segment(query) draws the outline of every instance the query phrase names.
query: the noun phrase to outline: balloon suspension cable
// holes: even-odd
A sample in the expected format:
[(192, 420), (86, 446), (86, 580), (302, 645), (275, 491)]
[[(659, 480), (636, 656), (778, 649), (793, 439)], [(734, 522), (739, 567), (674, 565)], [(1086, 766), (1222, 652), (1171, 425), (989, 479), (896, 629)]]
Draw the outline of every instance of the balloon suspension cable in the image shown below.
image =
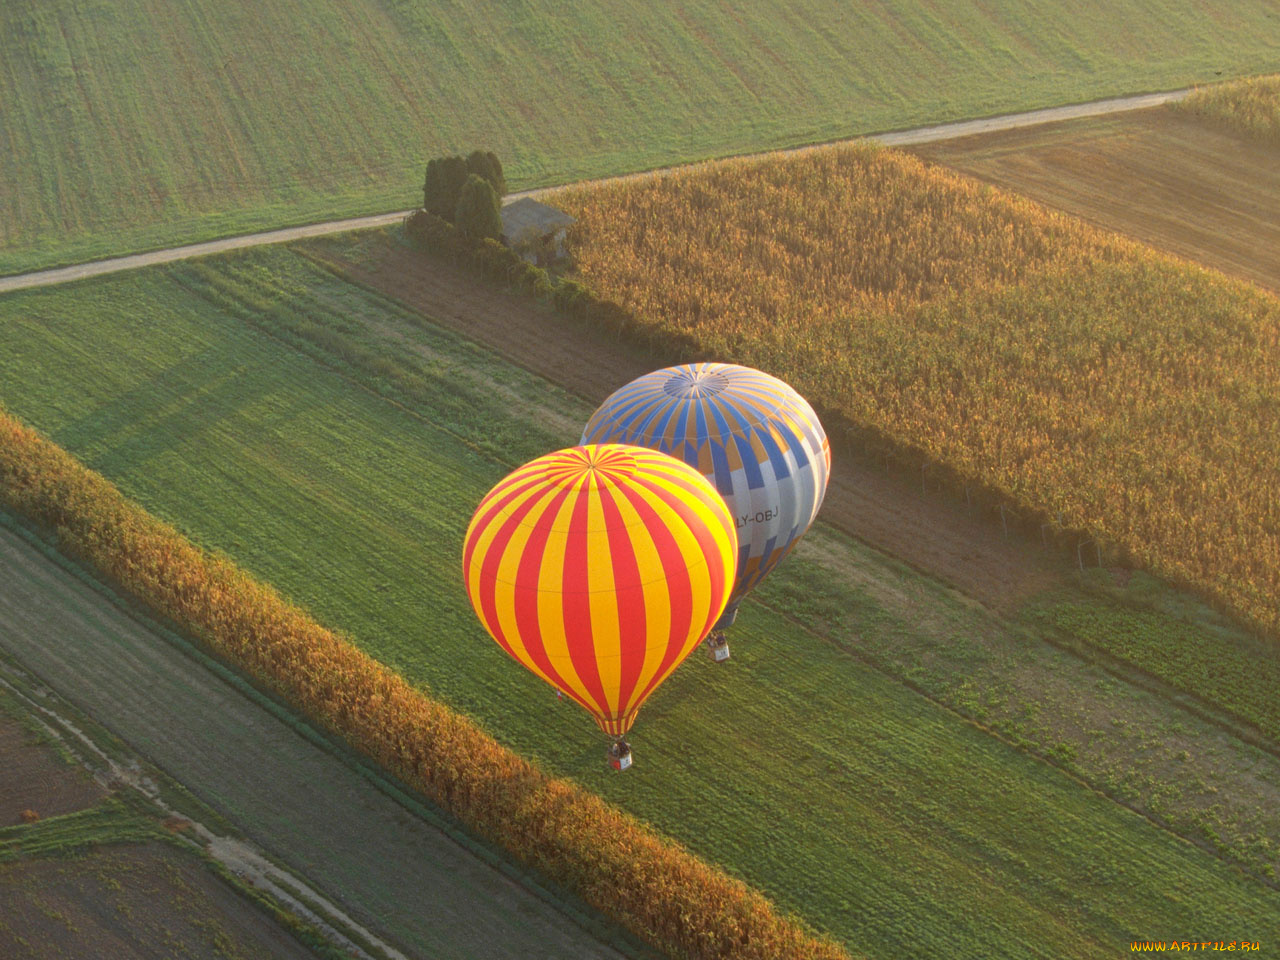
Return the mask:
[(727, 638), (723, 630), (713, 630), (706, 638), (704, 642), (707, 648), (710, 658), (715, 662), (726, 662), (730, 657)]
[(629, 744), (623, 735), (616, 735), (611, 738), (612, 741), (607, 751), (607, 755), (610, 766), (619, 771), (628, 769), (632, 764), (632, 752)]

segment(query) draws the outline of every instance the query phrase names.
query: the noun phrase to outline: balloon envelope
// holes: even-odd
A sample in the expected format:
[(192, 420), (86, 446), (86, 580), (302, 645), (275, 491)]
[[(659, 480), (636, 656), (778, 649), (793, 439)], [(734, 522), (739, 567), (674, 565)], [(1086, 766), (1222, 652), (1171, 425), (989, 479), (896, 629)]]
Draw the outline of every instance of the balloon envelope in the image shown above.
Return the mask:
[(537, 458), (508, 475), (479, 503), (464, 542), (463, 574), (470, 601), (485, 628), (508, 654), (591, 712), (606, 734), (625, 735), (642, 703), (696, 647), (722, 613), (734, 581), (737, 541), (733, 522), (721, 497), (699, 472), (667, 454), (631, 446), (608, 444), (568, 448)]
[(613, 442), (639, 445), (666, 452), (691, 465), (712, 482), (731, 510), (739, 537), (737, 577), (720, 629), (731, 624), (742, 599), (785, 555), (810, 526), (824, 499), (830, 468), (830, 450), (825, 432), (810, 405), (786, 383), (759, 370), (732, 364), (704, 362), (668, 367), (640, 377), (613, 393), (592, 416), (583, 434), (583, 443)]

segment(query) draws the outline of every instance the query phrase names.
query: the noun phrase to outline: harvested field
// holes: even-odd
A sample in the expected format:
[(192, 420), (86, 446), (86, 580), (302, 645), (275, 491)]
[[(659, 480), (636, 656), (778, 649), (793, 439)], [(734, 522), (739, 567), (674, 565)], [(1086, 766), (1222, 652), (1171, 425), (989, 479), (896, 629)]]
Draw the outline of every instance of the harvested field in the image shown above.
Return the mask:
[(107, 791), (83, 769), (59, 757), (49, 744), (41, 741), (11, 713), (9, 698), (0, 692), (0, 828), (24, 822), (23, 811), (33, 811), (42, 818), (53, 817), (90, 807), (107, 795)]
[(1280, 292), (1280, 147), (1231, 133), (1208, 121), (1167, 107), (1107, 117), (1032, 127), (908, 148), (916, 155), (1027, 196), (1049, 206), (1173, 253)]
[(264, 910), (253, 905), (191, 855), (166, 844), (153, 842), (99, 847), (67, 857), (0, 863), (0, 955), (9, 960), (164, 960), (175, 957), (198, 960), (314, 960), (314, 955)]

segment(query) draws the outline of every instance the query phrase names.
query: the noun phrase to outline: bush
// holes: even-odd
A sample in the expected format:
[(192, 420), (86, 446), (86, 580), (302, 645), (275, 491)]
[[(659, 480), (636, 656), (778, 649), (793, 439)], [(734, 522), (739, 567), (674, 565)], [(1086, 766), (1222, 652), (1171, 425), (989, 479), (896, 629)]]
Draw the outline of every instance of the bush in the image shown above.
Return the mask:
[(469, 176), (466, 160), (459, 156), (450, 156), (431, 160), (427, 165), (423, 188), (424, 192), (424, 209), (448, 221), (453, 222), (458, 203)]
[(496, 241), (502, 236), (501, 200), (491, 184), (486, 179), (470, 173), (455, 206), (454, 222), (463, 237), (474, 240), (489, 239)]
[(491, 151), (474, 150), (467, 158), (466, 163), (468, 172), (484, 179), (489, 183), (500, 198), (506, 195), (507, 188), (501, 163), (496, 154)]
[(564, 279), (554, 288), (554, 303), (557, 308), (565, 312), (576, 313), (589, 298), (589, 294), (586, 288), (576, 281)]

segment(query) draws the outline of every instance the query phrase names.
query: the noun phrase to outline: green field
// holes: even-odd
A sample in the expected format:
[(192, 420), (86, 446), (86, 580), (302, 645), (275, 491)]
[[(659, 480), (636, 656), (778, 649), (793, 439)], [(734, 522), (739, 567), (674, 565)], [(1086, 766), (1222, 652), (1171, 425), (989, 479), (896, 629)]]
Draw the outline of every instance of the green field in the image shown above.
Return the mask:
[(946, 0), (925, 4), (904, 0), (849, 5), (827, 0), (758, 3), (733, 11), (712, 0), (636, 5), (613, 0), (573, 9), (545, 0), (520, 3), (477, 2), (213, 0), (7, 0), (0, 16), (0, 275), (304, 221), (406, 208), (416, 201), (426, 158), (446, 150), (494, 149), (504, 159), (514, 187), (551, 184), (705, 158), (1274, 71), (1280, 60), (1280, 12), (1271, 0), (1244, 0), (1210, 9), (1192, 0), (1091, 0), (1068, 7), (1050, 0)]
[[(1024, 707), (1079, 693), (1043, 684), (1028, 692), (983, 682), (1021, 657), (1026, 670), (1030, 638), (1010, 631), (1003, 652), (984, 652), (984, 637), (1001, 626), (926, 580), (820, 527), (811, 541), (819, 550), (785, 566), (739, 620), (731, 666), (718, 669), (700, 657), (680, 669), (642, 712), (634, 737), (638, 767), (621, 778), (606, 771), (592, 721), (508, 660), (475, 622), (458, 579), (461, 538), (475, 503), (514, 463), (573, 441), (591, 406), (280, 248), (51, 289), (0, 300), (0, 401), (201, 544), (220, 549), (433, 694), (478, 720), (502, 742), (630, 810), (868, 956), (1111, 956), (1136, 939), (1171, 936), (1175, 929), (1274, 941), (1280, 932), (1280, 893), (1080, 783), (1078, 775), (1104, 782), (1107, 771), (1082, 750), (1055, 766), (1028, 751), (1053, 755), (1057, 735)], [(1221, 848), (1256, 871), (1274, 857), (1274, 795), (1249, 814), (1225, 811), (1233, 837)], [(1126, 789), (1190, 808), (1198, 798), (1164, 789), (1175, 778), (1146, 768)], [(1274, 781), (1268, 758), (1236, 745), (1231, 764), (1252, 765)], [(1250, 853), (1246, 844), (1261, 829), (1265, 846)], [(1118, 700), (1139, 701), (1141, 692), (1118, 690)]]

